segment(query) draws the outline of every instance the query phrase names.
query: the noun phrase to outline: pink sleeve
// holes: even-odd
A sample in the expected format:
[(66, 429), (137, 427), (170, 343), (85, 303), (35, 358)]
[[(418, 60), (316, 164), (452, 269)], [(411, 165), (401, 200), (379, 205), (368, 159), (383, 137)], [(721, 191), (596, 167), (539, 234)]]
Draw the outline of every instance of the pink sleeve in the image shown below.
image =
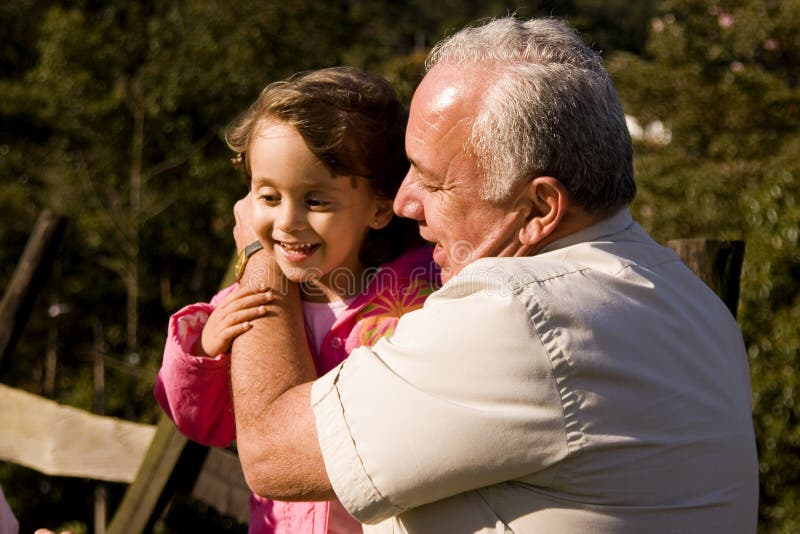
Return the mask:
[(199, 303), (186, 306), (170, 317), (162, 364), (156, 379), (155, 397), (168, 416), (174, 421), (179, 431), (194, 441), (211, 446), (228, 446), (235, 437), (235, 424), (229, 385), (229, 354), (222, 354), (209, 358), (192, 355), (191, 348), (201, 334), (206, 321), (218, 302), (238, 286), (232, 286), (218, 293), (210, 303)]

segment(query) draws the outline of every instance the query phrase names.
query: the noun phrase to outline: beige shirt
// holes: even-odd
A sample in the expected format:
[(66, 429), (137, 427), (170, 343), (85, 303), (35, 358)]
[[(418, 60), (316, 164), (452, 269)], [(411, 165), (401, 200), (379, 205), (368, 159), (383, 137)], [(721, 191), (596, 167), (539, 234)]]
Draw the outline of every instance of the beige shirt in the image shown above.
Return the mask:
[(314, 384), (312, 398), (321, 448), (332, 485), (342, 503), (356, 518), (373, 525), (364, 532), (464, 533), (475, 532), (568, 533), (755, 532), (757, 512), (757, 462), (751, 418), (749, 371), (739, 328), (723, 303), (684, 266), (673, 252), (654, 243), (626, 211), (558, 242), (532, 258), (487, 258), (474, 262), (427, 300), (425, 307), (402, 317), (392, 338), (379, 341), (372, 349), (361, 348)]

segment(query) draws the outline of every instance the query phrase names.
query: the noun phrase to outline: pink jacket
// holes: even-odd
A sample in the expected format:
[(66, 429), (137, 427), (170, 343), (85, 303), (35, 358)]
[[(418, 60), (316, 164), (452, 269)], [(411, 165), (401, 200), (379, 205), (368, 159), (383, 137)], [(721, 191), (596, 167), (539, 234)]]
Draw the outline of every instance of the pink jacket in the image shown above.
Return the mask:
[[(204, 324), (218, 303), (236, 288), (235, 284), (216, 294), (211, 302), (188, 305), (170, 317), (162, 365), (156, 380), (155, 395), (158, 402), (180, 431), (190, 439), (209, 446), (226, 447), (235, 439), (235, 423), (229, 387), (230, 354), (220, 354), (213, 358), (196, 357), (189, 352), (201, 334)], [(380, 337), (391, 336), (400, 316), (422, 306), (424, 301), (438, 286), (438, 271), (432, 261), (430, 247), (422, 247), (405, 253), (396, 260), (380, 267), (363, 294), (359, 295), (338, 318), (324, 339), (318, 355), (310, 342), (317, 373), (322, 375), (343, 361), (355, 347), (373, 345)], [(251, 494), (249, 533), (287, 534), (291, 533), (320, 534), (361, 531), (360, 523), (351, 517), (338, 502), (289, 502), (273, 501)], [(328, 529), (329, 516), (337, 517), (331, 524), (341, 528)]]

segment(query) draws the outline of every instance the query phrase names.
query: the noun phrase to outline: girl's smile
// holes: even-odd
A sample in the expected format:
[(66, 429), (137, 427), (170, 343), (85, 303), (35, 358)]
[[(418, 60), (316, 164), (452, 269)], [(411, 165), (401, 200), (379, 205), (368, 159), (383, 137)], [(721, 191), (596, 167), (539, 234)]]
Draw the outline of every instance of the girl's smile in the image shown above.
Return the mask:
[(301, 262), (312, 256), (314, 252), (316, 252), (321, 245), (318, 243), (296, 243), (282, 242), (278, 241), (276, 244), (276, 250), (281, 251), (288, 261), (293, 262)]

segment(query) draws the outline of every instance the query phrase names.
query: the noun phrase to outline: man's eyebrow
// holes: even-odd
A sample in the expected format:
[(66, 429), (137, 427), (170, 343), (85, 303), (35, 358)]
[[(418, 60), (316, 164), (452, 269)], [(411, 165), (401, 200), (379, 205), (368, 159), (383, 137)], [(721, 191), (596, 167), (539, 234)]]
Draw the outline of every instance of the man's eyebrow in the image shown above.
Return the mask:
[(419, 165), (416, 161), (409, 157), (407, 159), (409, 160), (410, 166), (414, 168), (418, 174), (424, 177), (431, 178), (432, 174), (429, 170)]

